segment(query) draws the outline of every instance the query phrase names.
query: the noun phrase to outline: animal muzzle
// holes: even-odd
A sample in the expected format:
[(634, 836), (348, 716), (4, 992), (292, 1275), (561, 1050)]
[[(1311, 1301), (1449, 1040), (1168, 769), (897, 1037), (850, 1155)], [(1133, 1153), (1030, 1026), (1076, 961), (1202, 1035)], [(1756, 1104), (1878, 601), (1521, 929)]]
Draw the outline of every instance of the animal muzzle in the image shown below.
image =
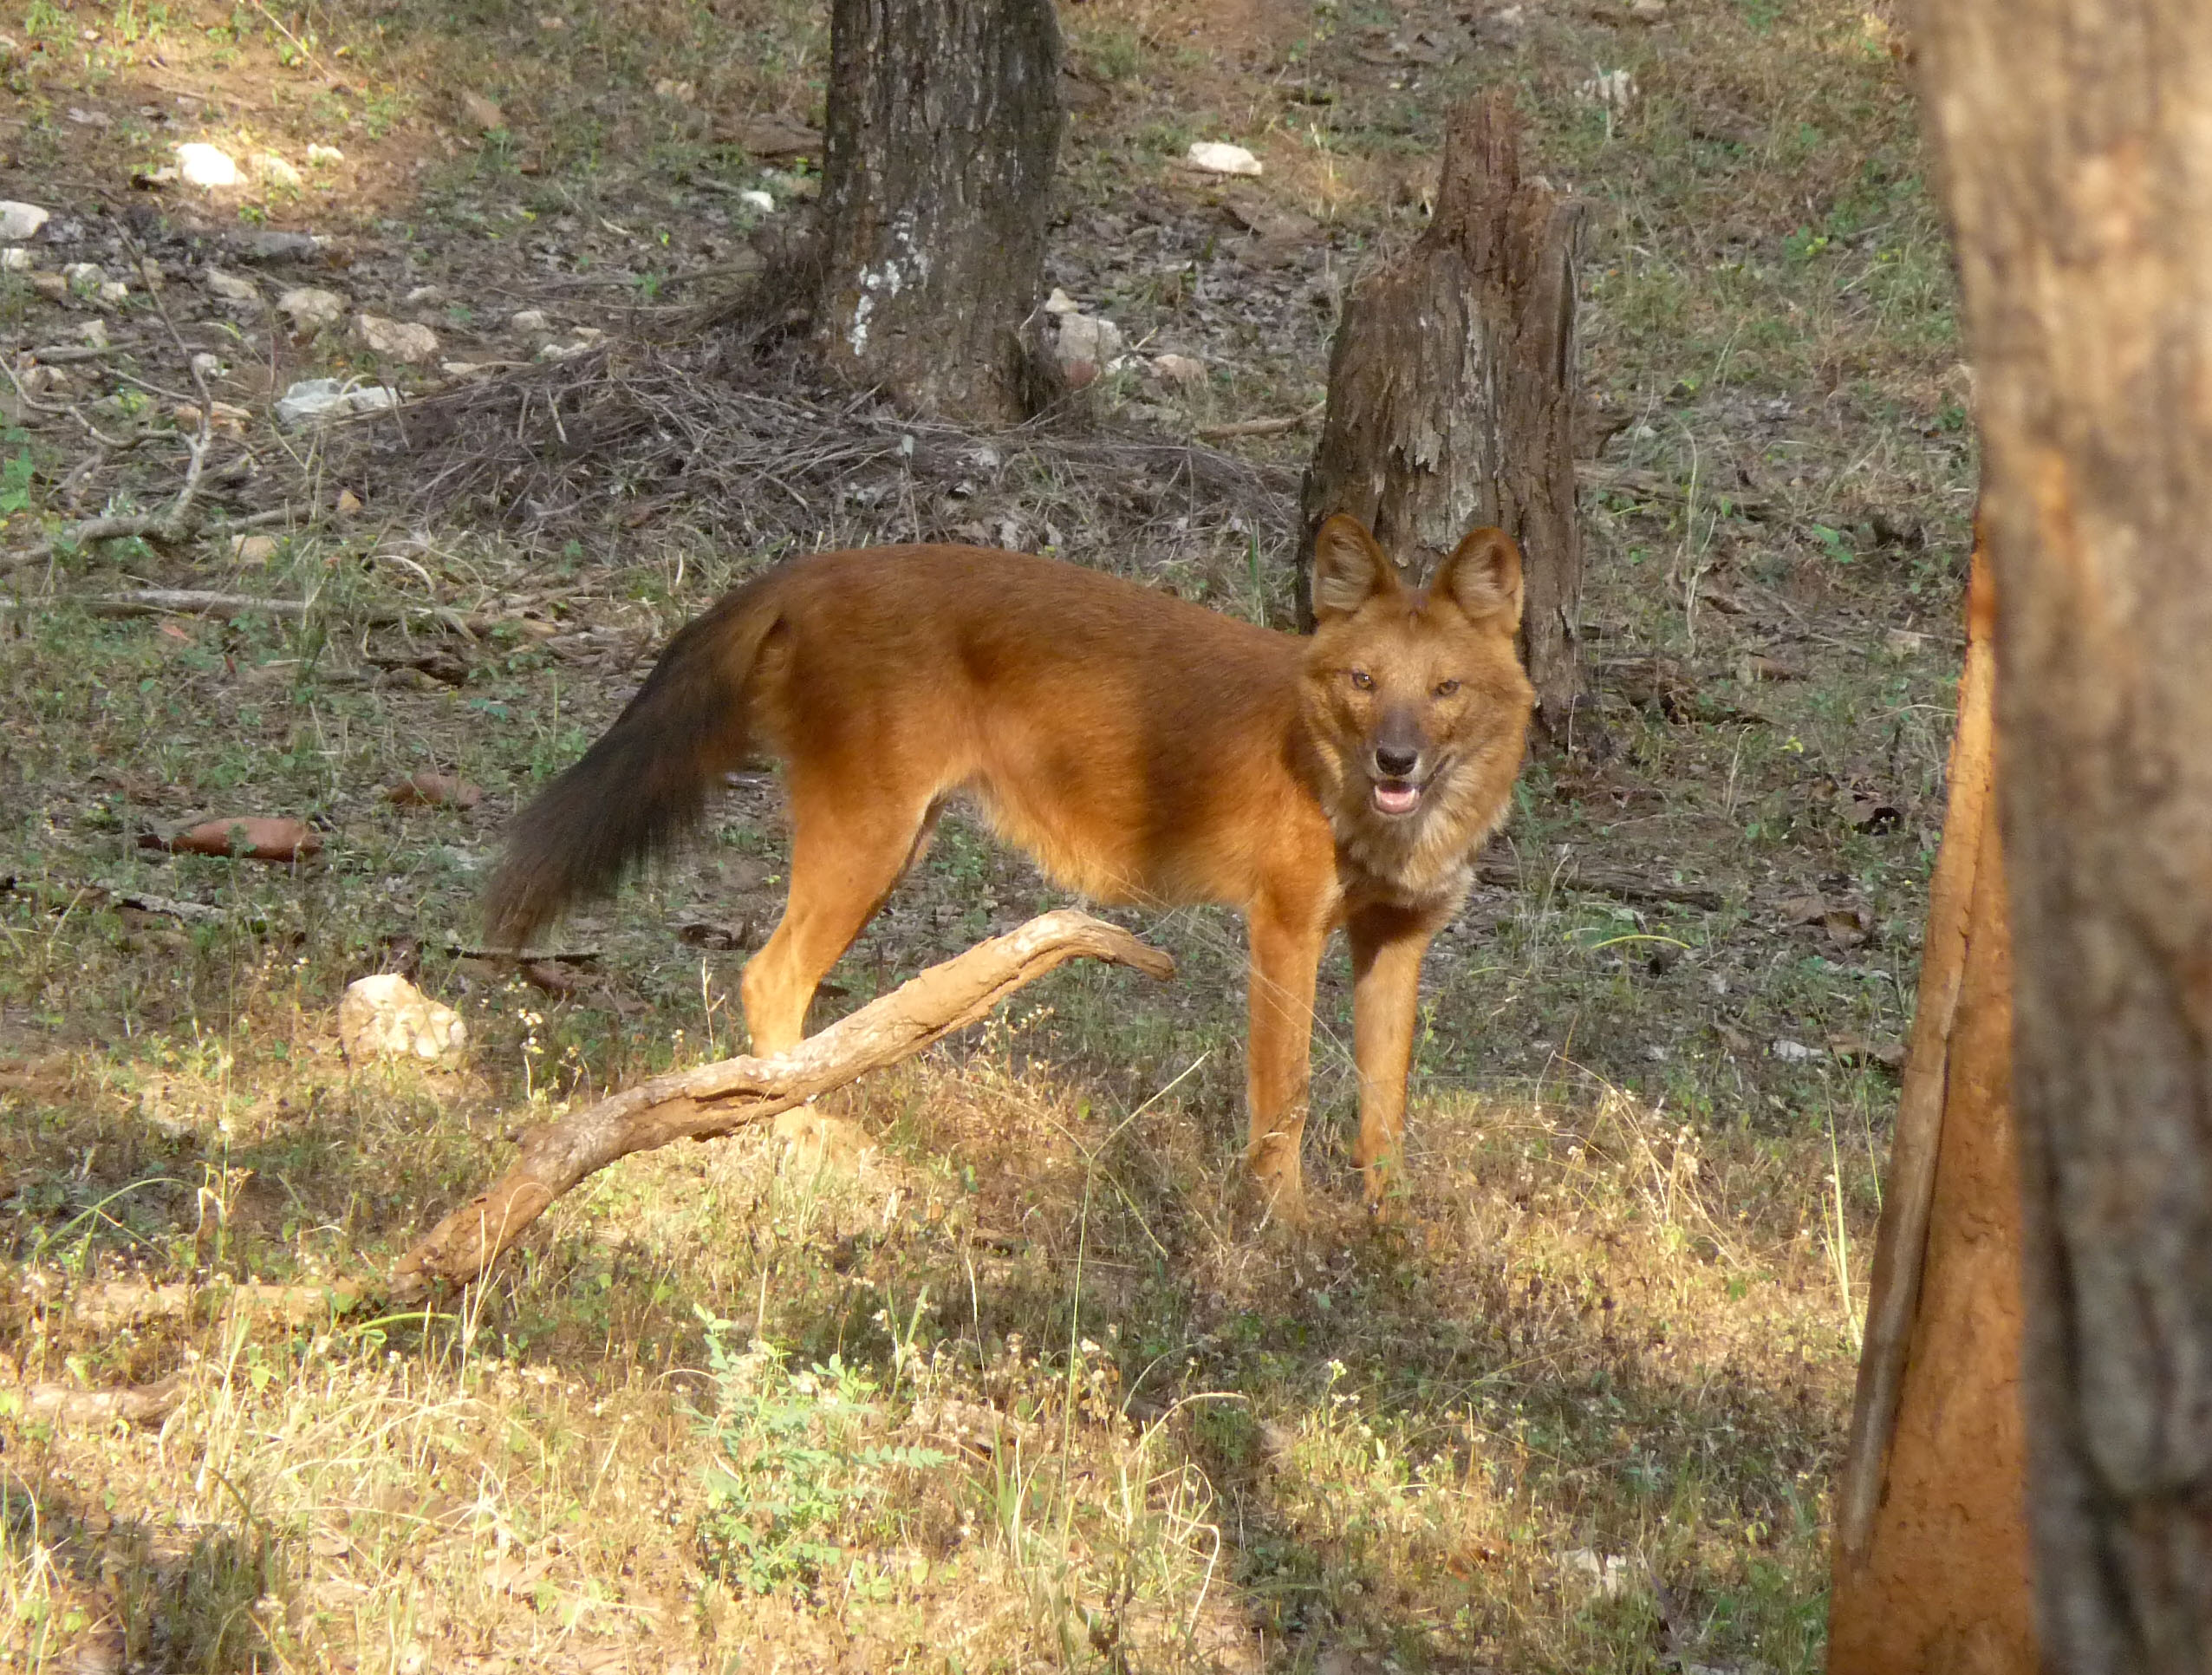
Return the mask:
[(1409, 720), (1391, 716), (1372, 737), (1368, 754), (1368, 766), (1372, 782), (1370, 798), (1375, 811), (1392, 819), (1409, 816), (1419, 810), (1433, 766), (1427, 740)]

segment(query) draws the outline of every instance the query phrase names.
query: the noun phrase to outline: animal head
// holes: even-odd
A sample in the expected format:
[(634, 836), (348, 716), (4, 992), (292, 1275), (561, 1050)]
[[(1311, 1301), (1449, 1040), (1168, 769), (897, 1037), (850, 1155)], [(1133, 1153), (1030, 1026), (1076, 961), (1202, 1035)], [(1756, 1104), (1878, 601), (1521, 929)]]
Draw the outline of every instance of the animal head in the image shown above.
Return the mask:
[(1333, 822), (1379, 838), (1396, 828), (1470, 827), (1462, 842), (1471, 847), (1498, 818), (1522, 755), (1533, 696), (1515, 647), (1523, 606), (1522, 557), (1512, 538), (1495, 527), (1475, 530), (1441, 564), (1425, 590), (1409, 587), (1364, 526), (1339, 514), (1321, 525), (1313, 557), (1312, 597), (1317, 625), (1304, 670), (1304, 711), (1323, 766)]

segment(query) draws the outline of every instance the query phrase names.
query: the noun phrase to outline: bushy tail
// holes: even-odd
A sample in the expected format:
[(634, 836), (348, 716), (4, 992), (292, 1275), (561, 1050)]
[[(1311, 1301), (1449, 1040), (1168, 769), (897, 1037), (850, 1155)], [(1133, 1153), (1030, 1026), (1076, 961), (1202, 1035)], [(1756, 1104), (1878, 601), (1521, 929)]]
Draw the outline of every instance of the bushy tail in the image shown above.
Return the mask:
[(517, 948), (576, 900), (609, 891), (630, 870), (671, 850), (697, 824), (716, 779), (746, 759), (751, 742), (746, 686), (760, 643), (776, 621), (754, 585), (729, 596), (678, 634), (614, 725), (517, 818), (510, 831), (505, 855), (490, 885), (485, 905), (488, 939), (494, 947)]

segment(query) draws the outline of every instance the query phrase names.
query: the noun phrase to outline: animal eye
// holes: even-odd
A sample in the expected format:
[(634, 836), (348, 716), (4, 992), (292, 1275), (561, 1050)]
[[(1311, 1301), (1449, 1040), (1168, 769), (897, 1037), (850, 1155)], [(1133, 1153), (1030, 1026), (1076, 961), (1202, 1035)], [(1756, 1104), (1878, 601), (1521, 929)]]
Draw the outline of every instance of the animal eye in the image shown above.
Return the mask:
[(1364, 670), (1356, 668), (1346, 671), (1353, 688), (1363, 691), (1373, 690), (1375, 683), (1371, 675)]
[(1449, 697), (1460, 688), (1461, 681), (1456, 679), (1448, 679), (1436, 684), (1433, 689), (1433, 695), (1439, 698)]

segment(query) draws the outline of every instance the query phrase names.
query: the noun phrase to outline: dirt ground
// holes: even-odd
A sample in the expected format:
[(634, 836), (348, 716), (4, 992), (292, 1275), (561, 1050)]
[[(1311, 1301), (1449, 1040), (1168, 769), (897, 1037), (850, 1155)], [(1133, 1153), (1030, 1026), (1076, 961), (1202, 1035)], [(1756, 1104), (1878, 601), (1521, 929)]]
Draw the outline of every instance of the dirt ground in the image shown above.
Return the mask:
[[(0, 1148), (10, 1183), (0, 1321), (0, 1657), (23, 1669), (1812, 1669), (1821, 1659), (1826, 1515), (1942, 788), (1975, 460), (1948, 264), (1910, 104), (1909, 42), (1883, 7), (1777, 0), (1068, 5), (1070, 134), (1047, 278), (1124, 335), (1092, 433), (983, 435), (812, 387), (777, 342), (741, 339), (725, 305), (770, 263), (815, 192), (825, 17), (774, 0), (539, 8), (30, 3), (0, 14), (0, 196), (51, 212), (0, 280)], [(1500, 81), (1517, 89), (1537, 167), (1592, 206), (1583, 263), (1587, 645), (1607, 750), (1533, 757), (1480, 886), (1428, 962), (1403, 1215), (1378, 1231), (1353, 1208), (1345, 974), (1324, 968), (1310, 1172), (1331, 1208), (1311, 1239), (1253, 1238), (1235, 1220), (1242, 939), (1223, 915), (1118, 916), (1177, 955), (1176, 982), (1071, 968), (964, 1040), (843, 1096), (823, 1155), (752, 1136), (630, 1161), (566, 1202), (485, 1287), (409, 1313), (354, 1300), (415, 1234), (498, 1170), (513, 1131), (576, 1098), (739, 1046), (727, 995), (778, 909), (784, 840), (772, 774), (743, 776), (697, 852), (565, 925), (534, 983), (472, 955), (472, 903), (507, 814), (611, 718), (667, 634), (737, 578), (810, 546), (944, 537), (1057, 551), (1262, 621), (1286, 622), (1296, 488), (1311, 429), (1206, 440), (1215, 427), (1311, 410), (1345, 287), (1421, 226), (1443, 110)], [(1061, 898), (959, 818), (835, 974), (836, 1011)], [(348, 1066), (334, 1042), (344, 983), (401, 968), (468, 1022), (460, 1070)], [(245, 814), (303, 819), (323, 844), (298, 868), (166, 852), (142, 840)], [(390, 385), (398, 407), (330, 430), (278, 424), (276, 398), (322, 376)], [(432, 771), (482, 787), (471, 807), (395, 805), (386, 788)], [(1265, 173), (1227, 182), (1180, 162), (1194, 139), (1247, 145)], [(154, 1389), (143, 1423), (56, 1408), (62, 1392)], [(239, 185), (204, 189), (167, 174), (196, 141), (240, 162)]]

